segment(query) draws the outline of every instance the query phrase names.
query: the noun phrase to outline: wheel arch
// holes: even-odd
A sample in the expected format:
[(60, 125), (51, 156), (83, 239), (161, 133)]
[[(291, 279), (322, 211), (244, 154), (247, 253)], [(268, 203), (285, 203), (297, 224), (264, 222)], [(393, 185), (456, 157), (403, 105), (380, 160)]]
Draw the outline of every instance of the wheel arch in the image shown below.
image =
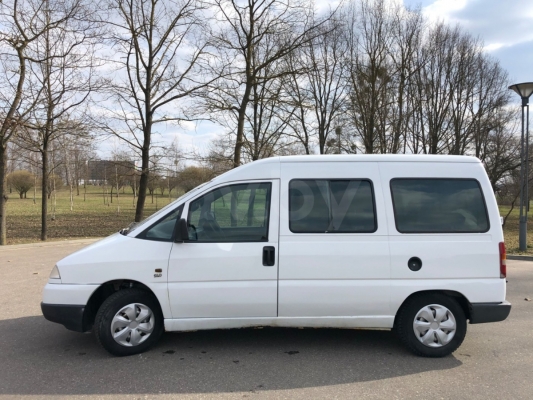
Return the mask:
[(470, 302), (468, 300), (462, 293), (456, 291), (450, 290), (425, 290), (421, 291), (418, 291), (411, 294), (406, 298), (404, 300), (400, 306), (396, 311), (394, 321), (394, 328), (396, 325), (398, 316), (400, 312), (407, 302), (414, 297), (430, 294), (438, 294), (453, 298), (458, 302), (464, 312), (467, 319), (471, 318)]
[(93, 292), (86, 305), (83, 316), (83, 330), (88, 331), (92, 329), (96, 315), (100, 307), (107, 298), (118, 291), (131, 288), (137, 288), (148, 292), (153, 295), (159, 305), (160, 309), (162, 309), (159, 299), (152, 289), (140, 282), (134, 280), (124, 279), (119, 279), (106, 282), (102, 284)]

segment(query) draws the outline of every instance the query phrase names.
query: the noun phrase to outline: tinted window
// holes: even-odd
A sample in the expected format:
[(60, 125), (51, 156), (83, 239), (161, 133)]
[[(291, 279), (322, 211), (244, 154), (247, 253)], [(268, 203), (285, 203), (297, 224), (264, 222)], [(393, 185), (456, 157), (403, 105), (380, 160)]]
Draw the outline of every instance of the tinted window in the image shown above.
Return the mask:
[(324, 232), (328, 230), (330, 219), (329, 197), (328, 190), (327, 181), (305, 180), (292, 180), (289, 185), (289, 225), (292, 232)]
[(177, 219), (180, 218), (183, 207), (184, 206), (180, 206), (141, 233), (137, 237), (142, 239), (162, 241), (171, 241), (173, 237), (174, 229)]
[(292, 232), (299, 233), (367, 233), (376, 231), (376, 221), (374, 208), (373, 193), (371, 182), (367, 180), (292, 180), (289, 184), (289, 227)]
[(190, 203), (188, 220), (189, 230), (189, 240), (202, 242), (231, 242), (254, 241), (268, 241), (268, 226), (270, 203), (271, 183), (253, 183), (247, 184), (226, 186), (212, 191)]
[(478, 182), (472, 179), (393, 179), (391, 183), (391, 187), (397, 231), (404, 233), (452, 233), (456, 232), (467, 233), (488, 231), (489, 227), (486, 208), (481, 189)]

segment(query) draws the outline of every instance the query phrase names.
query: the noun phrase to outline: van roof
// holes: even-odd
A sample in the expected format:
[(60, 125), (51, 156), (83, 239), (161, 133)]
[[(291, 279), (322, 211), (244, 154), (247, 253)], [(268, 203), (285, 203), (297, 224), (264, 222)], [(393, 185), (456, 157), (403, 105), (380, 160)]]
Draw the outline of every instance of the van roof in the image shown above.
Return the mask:
[(358, 154), (356, 155), (312, 155), (280, 156), (263, 159), (246, 164), (231, 170), (213, 179), (213, 182), (222, 181), (232, 181), (254, 179), (272, 179), (279, 178), (280, 174), (280, 163), (296, 163), (319, 162), (433, 162), (460, 163), (481, 163), (478, 158), (470, 156), (442, 155), (424, 155), (386, 154)]
[(289, 156), (273, 157), (272, 159), (279, 159), (279, 161), (283, 163), (292, 162), (370, 162), (368, 161), (377, 162), (433, 162), (472, 163), (477, 163), (481, 162), (478, 158), (470, 156), (444, 155), (410, 154), (344, 154), (340, 155), (305, 155)]

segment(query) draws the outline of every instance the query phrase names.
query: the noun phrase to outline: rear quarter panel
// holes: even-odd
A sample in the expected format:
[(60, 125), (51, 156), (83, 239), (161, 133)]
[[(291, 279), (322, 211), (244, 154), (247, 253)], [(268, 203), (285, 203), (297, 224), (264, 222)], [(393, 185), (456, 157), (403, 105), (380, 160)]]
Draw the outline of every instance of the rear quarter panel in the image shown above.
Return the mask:
[[(481, 163), (442, 163), (437, 162), (427, 163), (422, 162), (412, 163), (380, 162), (381, 186), (385, 203), (385, 211), (387, 218), (391, 259), (391, 310), (397, 310), (406, 298), (413, 293), (425, 290), (450, 290), (460, 292), (471, 302), (498, 302), (505, 300), (505, 279), (500, 279), (498, 243), (504, 240), (497, 204), (489, 181)], [(390, 185), (390, 181), (395, 178), (444, 178), (475, 179), (479, 182), (485, 201), (490, 227), (486, 233), (413, 233), (407, 234), (398, 232), (396, 225)], [(407, 267), (408, 259), (416, 256), (422, 260), (423, 266), (419, 271), (412, 271)]]

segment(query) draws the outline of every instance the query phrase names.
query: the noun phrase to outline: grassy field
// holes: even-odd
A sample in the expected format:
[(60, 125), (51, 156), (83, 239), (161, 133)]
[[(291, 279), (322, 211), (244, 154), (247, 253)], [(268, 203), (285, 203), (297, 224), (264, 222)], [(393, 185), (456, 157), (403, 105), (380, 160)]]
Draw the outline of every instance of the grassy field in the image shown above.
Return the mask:
[[(57, 190), (55, 213), (55, 219), (53, 219), (52, 208), (54, 201), (53, 196), (49, 201), (48, 236), (49, 240), (79, 239), (83, 238), (108, 236), (126, 226), (134, 220), (135, 210), (131, 188), (126, 188), (124, 193), (120, 190), (118, 202), (114, 194), (113, 203), (110, 203), (109, 193), (104, 204), (103, 188), (96, 186), (87, 186), (87, 193), (84, 200), (84, 192), (82, 187), (78, 197), (74, 191), (73, 211), (70, 210), (69, 189)], [(35, 205), (33, 201), (33, 190), (27, 194), (28, 199), (19, 199), (17, 193), (10, 194), (7, 204), (7, 238), (8, 244), (14, 244), (36, 242), (40, 240), (41, 218), (41, 198), (38, 192)], [(168, 192), (164, 196), (158, 195), (154, 197), (153, 204), (151, 195), (147, 197), (145, 208), (145, 216), (150, 215), (169, 203)], [(172, 191), (172, 201), (181, 194)]]
[[(126, 226), (134, 220), (134, 213), (133, 194), (130, 188), (126, 188), (124, 193), (120, 192), (118, 202), (116, 196), (110, 204), (109, 194), (104, 204), (103, 187), (88, 186), (84, 202), (83, 188), (80, 188), (80, 196), (74, 195), (73, 211), (70, 210), (69, 191), (65, 189), (57, 191), (55, 219), (52, 220), (52, 212), (53, 198), (49, 200), (49, 229), (48, 234), (49, 240), (60, 240), (107, 236)], [(36, 204), (33, 203), (33, 192), (29, 191), (27, 199), (19, 199), (16, 193), (11, 194), (7, 203), (7, 232), (8, 244), (28, 243), (40, 241), (40, 216), (41, 210), (39, 193), (37, 193)], [(519, 209), (515, 208), (507, 220), (504, 233), (507, 250), (509, 254), (533, 254), (533, 219), (528, 225), (528, 252), (520, 253), (518, 249), (518, 229)], [(163, 196), (159, 195), (154, 196), (153, 203), (151, 195), (147, 197), (145, 216), (150, 215), (169, 203), (168, 193)], [(503, 217), (509, 211), (509, 206), (500, 206), (500, 213)], [(182, 194), (172, 191), (172, 200)], [(116, 210), (120, 205), (120, 211)]]
[[(533, 218), (530, 217), (528, 221), (527, 244), (527, 252), (519, 252), (519, 238), (518, 234), (519, 230), (519, 208), (515, 207), (509, 216), (504, 227), (504, 236), (507, 252), (509, 254), (522, 254), (533, 255)], [(509, 206), (500, 206), (500, 215), (505, 216), (508, 212), (510, 208)]]

